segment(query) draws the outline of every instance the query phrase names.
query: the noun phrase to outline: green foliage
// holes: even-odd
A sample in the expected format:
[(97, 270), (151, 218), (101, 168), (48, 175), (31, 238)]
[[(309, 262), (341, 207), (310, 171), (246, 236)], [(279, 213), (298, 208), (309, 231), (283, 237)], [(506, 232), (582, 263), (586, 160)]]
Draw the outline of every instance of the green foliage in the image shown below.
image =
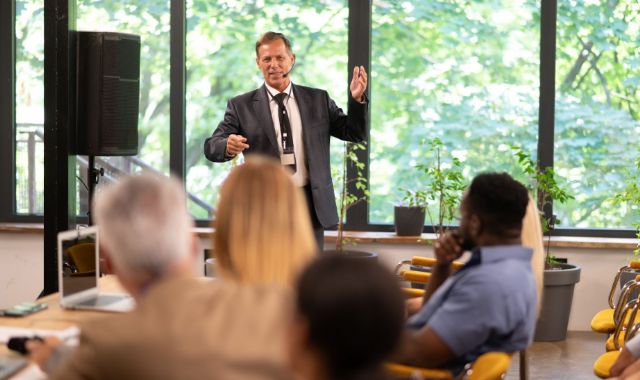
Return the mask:
[[(534, 152), (537, 144), (539, 89), (539, 41), (540, 3), (532, 1), (427, 1), (421, 2), (396, 2), (374, 3), (373, 14), (372, 108), (371, 153), (371, 221), (391, 224), (390, 204), (401, 197), (400, 190), (389, 184), (402, 184), (404, 188), (418, 188), (420, 180), (410, 169), (421, 155), (420, 140), (437, 136), (461, 161), (464, 175), (469, 178), (481, 171), (504, 171), (516, 174), (519, 170), (509, 147), (516, 144)], [(634, 217), (609, 201), (610, 195), (623, 189), (625, 169), (630, 167), (640, 138), (638, 116), (640, 68), (639, 50), (640, 14), (636, 0), (623, 0), (614, 2), (558, 2), (557, 86), (555, 114), (555, 172), (570, 183), (569, 188), (575, 198), (554, 206), (563, 227), (594, 228), (630, 227)], [(578, 65), (582, 53), (581, 41), (593, 40), (594, 56)], [(562, 86), (567, 78), (574, 78), (566, 89)], [(573, 76), (571, 68), (578, 67), (577, 75)]]
[(432, 158), (427, 164), (421, 163), (415, 166), (423, 173), (427, 179), (427, 183), (426, 190), (423, 194), (427, 201), (426, 211), (430, 222), (437, 236), (443, 232), (446, 222), (453, 221), (457, 212), (462, 195), (462, 191), (467, 187), (463, 176), (461, 163), (458, 158), (448, 155), (442, 140), (435, 138), (430, 141), (423, 140), (422, 145), (426, 147), (425, 151), (431, 152)]
[(555, 257), (550, 254), (550, 232), (555, 226), (559, 222), (554, 215), (547, 215), (544, 211), (545, 206), (551, 202), (563, 204), (569, 200), (575, 198), (557, 181), (555, 171), (550, 167), (541, 168), (531, 157), (531, 155), (520, 147), (512, 145), (512, 149), (518, 165), (527, 178), (526, 185), (530, 192), (534, 197), (538, 209), (540, 213), (541, 222), (543, 233), (547, 235), (546, 254), (546, 265), (553, 265), (556, 261)]
[[(336, 199), (338, 205), (339, 219), (337, 229), (336, 251), (343, 252), (343, 247), (346, 242), (344, 235), (344, 228), (346, 221), (346, 214), (348, 209), (355, 205), (368, 199), (370, 195), (367, 184), (367, 179), (364, 174), (365, 164), (359, 161), (357, 155), (357, 151), (366, 150), (366, 143), (350, 143), (344, 142), (343, 160), (342, 171), (335, 176), (336, 183), (340, 183), (339, 193)], [(356, 178), (348, 179), (346, 173), (349, 165), (353, 166), (356, 171)], [(352, 183), (357, 190), (356, 194), (349, 192), (349, 188)]]
[(400, 204), (401, 206), (425, 208), (428, 203), (427, 193), (423, 190), (419, 190), (403, 189), (404, 195)]

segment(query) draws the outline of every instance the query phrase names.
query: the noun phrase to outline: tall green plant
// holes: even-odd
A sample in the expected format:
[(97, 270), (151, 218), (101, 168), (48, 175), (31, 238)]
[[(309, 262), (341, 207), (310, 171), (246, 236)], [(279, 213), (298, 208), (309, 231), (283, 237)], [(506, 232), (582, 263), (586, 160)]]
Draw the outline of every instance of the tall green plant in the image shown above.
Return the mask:
[[(364, 174), (365, 164), (359, 161), (357, 155), (357, 151), (366, 149), (365, 143), (350, 143), (344, 142), (345, 146), (342, 167), (342, 173), (338, 174), (340, 186), (340, 192), (337, 198), (339, 213), (339, 219), (337, 229), (336, 252), (343, 252), (345, 240), (344, 235), (344, 228), (346, 220), (346, 214), (348, 209), (357, 204), (369, 198), (369, 191), (367, 187), (367, 179)], [(349, 165), (353, 165), (356, 170), (356, 177), (349, 179), (347, 175), (347, 169)], [(349, 185), (353, 183), (355, 188), (361, 192), (360, 194), (354, 194), (349, 192)]]
[(428, 182), (426, 188), (420, 196), (428, 201), (426, 209), (427, 215), (437, 237), (444, 231), (446, 222), (454, 220), (458, 208), (462, 193), (466, 186), (462, 170), (462, 165), (459, 159), (447, 153), (443, 142), (439, 138), (435, 138), (429, 141), (422, 140), (422, 146), (428, 149), (432, 156), (431, 162), (415, 165), (426, 177)]
[(571, 194), (558, 183), (555, 171), (550, 167), (541, 168), (522, 147), (516, 146), (511, 146), (519, 166), (528, 179), (526, 186), (535, 198), (537, 207), (540, 213), (540, 218), (544, 235), (548, 238), (545, 245), (546, 255), (545, 262), (547, 267), (552, 266), (555, 262), (554, 258), (550, 253), (550, 233), (554, 228), (556, 224), (561, 222), (553, 215), (547, 215), (544, 211), (544, 207), (549, 203), (554, 202), (562, 204), (575, 197)]

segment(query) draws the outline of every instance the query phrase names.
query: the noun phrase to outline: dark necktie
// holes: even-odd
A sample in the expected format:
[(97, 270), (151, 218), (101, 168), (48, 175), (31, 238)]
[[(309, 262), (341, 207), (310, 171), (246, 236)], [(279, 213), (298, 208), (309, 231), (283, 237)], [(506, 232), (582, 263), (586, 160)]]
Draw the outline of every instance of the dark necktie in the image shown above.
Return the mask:
[[(286, 93), (279, 93), (272, 97), (276, 102), (278, 106), (278, 113), (280, 125), (281, 135), (281, 141), (283, 148), (283, 154), (294, 154), (294, 148), (292, 132), (287, 110), (284, 103), (284, 100), (287, 95)], [(291, 166), (295, 173), (296, 168), (295, 164)]]

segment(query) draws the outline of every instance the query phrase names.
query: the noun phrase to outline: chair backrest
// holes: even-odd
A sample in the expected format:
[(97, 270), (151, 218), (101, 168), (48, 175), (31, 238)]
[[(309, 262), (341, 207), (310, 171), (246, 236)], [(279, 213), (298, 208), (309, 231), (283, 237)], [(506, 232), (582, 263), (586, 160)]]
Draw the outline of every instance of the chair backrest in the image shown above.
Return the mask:
[(503, 379), (510, 366), (512, 354), (501, 352), (488, 352), (481, 355), (475, 360), (466, 374), (466, 379), (471, 380), (498, 380)]
[(634, 272), (640, 268), (640, 260), (633, 260), (626, 266), (621, 267), (617, 272), (612, 284), (609, 295), (608, 302), (611, 308), (615, 309), (617, 304), (614, 303), (614, 299), (616, 291), (618, 288), (619, 281), (621, 281), (621, 276), (623, 272)]
[(96, 268), (95, 255), (95, 243), (79, 243), (68, 248), (67, 253), (70, 258), (77, 269), (78, 273), (82, 273), (95, 272)]
[(622, 319), (622, 315), (626, 305), (634, 300), (630, 299), (632, 294), (635, 289), (640, 288), (640, 274), (635, 279), (628, 282), (624, 285), (622, 289), (619, 297), (614, 309), (614, 322), (617, 326)]
[(508, 370), (511, 362), (512, 354), (501, 352), (488, 352), (481, 355), (472, 363), (467, 366), (461, 375), (455, 377), (450, 371), (441, 369), (432, 369), (410, 366), (394, 363), (386, 363), (387, 371), (391, 374), (393, 379), (429, 379), (433, 380), (437, 379), (448, 380), (458, 379), (475, 380), (499, 380), (503, 378)]

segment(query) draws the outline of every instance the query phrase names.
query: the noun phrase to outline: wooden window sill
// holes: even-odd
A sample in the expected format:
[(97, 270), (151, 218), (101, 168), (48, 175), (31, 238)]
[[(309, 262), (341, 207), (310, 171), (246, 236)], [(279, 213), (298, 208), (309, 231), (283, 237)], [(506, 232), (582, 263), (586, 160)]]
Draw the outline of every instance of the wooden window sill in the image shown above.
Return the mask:
[[(572, 248), (611, 249), (632, 250), (637, 248), (638, 239), (616, 238), (578, 237), (551, 237), (551, 247)], [(385, 244), (418, 245), (423, 244), (430, 245), (435, 238), (435, 234), (423, 234), (419, 237), (408, 237), (398, 236), (391, 232), (375, 232), (353, 231), (345, 231), (345, 237), (356, 243), (367, 244)], [(0, 233), (10, 233), (43, 234), (43, 224), (21, 223), (0, 223)], [(197, 235), (202, 238), (207, 238), (214, 230), (209, 227), (199, 227), (194, 229)], [(325, 236), (325, 242), (335, 242), (337, 235), (337, 231), (326, 231)]]

